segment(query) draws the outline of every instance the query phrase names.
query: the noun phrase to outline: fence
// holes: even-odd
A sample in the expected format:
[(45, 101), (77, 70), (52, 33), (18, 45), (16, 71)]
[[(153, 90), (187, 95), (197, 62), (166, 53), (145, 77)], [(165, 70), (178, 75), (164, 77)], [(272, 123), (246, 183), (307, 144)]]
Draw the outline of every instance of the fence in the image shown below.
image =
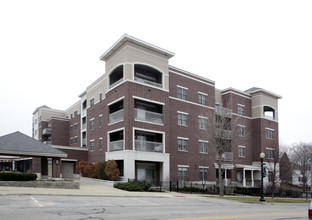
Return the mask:
[[(218, 185), (214, 184), (205, 184), (197, 182), (185, 181), (139, 181), (140, 182), (152, 184), (155, 187), (152, 187), (152, 191), (163, 191), (193, 193), (209, 194), (213, 194), (218, 195), (219, 193), (219, 189)], [(224, 186), (224, 195), (233, 195), (254, 196), (260, 196), (260, 188), (242, 187), (228, 186)], [(302, 191), (290, 189), (280, 188), (276, 188), (274, 193), (274, 197), (293, 198), (302, 198), (311, 197), (311, 192), (303, 193)], [(272, 190), (269, 186), (268, 188), (264, 189), (264, 197), (272, 197)], [(128, 179), (128, 182), (136, 182), (136, 180), (132, 179)]]

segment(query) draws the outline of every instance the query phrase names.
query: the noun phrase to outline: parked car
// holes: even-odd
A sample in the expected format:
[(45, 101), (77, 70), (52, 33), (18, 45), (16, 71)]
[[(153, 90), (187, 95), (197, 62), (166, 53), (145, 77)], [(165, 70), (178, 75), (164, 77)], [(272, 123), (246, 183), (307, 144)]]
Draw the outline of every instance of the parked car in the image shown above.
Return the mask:
[(312, 199), (309, 206), (308, 213), (309, 219), (312, 219)]

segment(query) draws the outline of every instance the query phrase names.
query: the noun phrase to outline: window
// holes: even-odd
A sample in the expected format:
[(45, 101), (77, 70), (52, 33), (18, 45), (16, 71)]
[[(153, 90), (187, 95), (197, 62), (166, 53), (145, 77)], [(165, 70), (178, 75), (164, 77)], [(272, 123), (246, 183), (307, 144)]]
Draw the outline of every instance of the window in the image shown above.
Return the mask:
[(188, 122), (188, 115), (189, 114), (185, 113), (178, 112), (178, 125), (187, 126)]
[(178, 138), (178, 150), (181, 151), (188, 151), (188, 138)]
[(205, 105), (206, 107), (207, 103), (208, 95), (202, 93), (198, 93), (198, 97), (199, 101), (198, 101), (200, 105)]
[(99, 149), (102, 150), (103, 148), (103, 139), (101, 137), (99, 140)]
[(242, 125), (238, 125), (238, 136), (243, 137), (245, 137), (245, 126)]
[(90, 99), (90, 108), (93, 109), (94, 107), (94, 98)]
[(95, 145), (94, 140), (90, 140), (90, 151), (94, 151), (95, 147)]
[(70, 143), (72, 146), (73, 142), (73, 138), (70, 138)]
[(208, 120), (207, 118), (199, 116), (198, 121), (199, 125), (199, 129), (206, 130), (207, 130)]
[(208, 167), (199, 167), (200, 175), (200, 181), (207, 181), (208, 179)]
[(74, 113), (74, 117), (77, 117), (78, 115), (78, 111), (75, 111)]
[(178, 167), (178, 173), (179, 181), (187, 181), (188, 179), (188, 167)]
[(73, 129), (73, 125), (70, 126), (70, 130), (72, 133)]
[(100, 93), (99, 96), (99, 102), (102, 103), (102, 93)]
[(237, 108), (238, 115), (245, 115), (245, 107), (246, 106), (239, 104), (238, 103)]
[(266, 128), (266, 138), (269, 139), (274, 139), (274, 129), (272, 129)]
[(199, 153), (206, 153), (207, 155), (208, 151), (208, 141), (201, 141), (200, 139), (199, 144)]
[(103, 118), (101, 114), (99, 117), (99, 127), (101, 128), (103, 125)]
[(245, 157), (245, 146), (238, 146), (238, 157), (246, 158)]
[(90, 130), (94, 130), (95, 126), (94, 118), (90, 120)]
[(266, 148), (266, 155), (267, 159), (274, 159), (274, 152), (275, 150), (271, 148)]
[(71, 112), (70, 116), (71, 120), (73, 118), (73, 114)]
[(183, 100), (187, 100), (187, 90), (188, 92), (187, 88), (179, 87), (178, 88), (178, 98)]
[(78, 142), (78, 137), (76, 135), (74, 138), (74, 144), (77, 144)]
[(74, 130), (78, 130), (78, 124), (76, 122), (74, 125)]

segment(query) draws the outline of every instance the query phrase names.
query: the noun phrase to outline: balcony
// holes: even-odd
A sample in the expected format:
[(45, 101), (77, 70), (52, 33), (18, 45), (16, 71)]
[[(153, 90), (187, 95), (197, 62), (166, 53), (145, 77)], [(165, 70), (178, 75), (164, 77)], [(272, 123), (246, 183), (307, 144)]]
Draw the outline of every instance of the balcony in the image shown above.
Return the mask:
[(154, 123), (159, 124), (163, 124), (163, 114), (158, 113), (141, 109), (136, 108), (135, 111), (135, 119), (138, 120)]
[(110, 85), (109, 84), (109, 89), (110, 89), (114, 87), (122, 82), (123, 82), (123, 78), (122, 78), (118, 80)]
[(231, 139), (232, 137), (232, 131), (228, 130), (220, 129), (221, 128), (216, 128), (215, 133), (216, 137), (219, 138)]
[(109, 143), (109, 151), (116, 151), (123, 150), (124, 142), (124, 140), (117, 140), (119, 141), (114, 141)]
[(226, 117), (231, 118), (232, 116), (232, 110), (230, 109), (218, 106), (215, 106), (215, 114)]
[(162, 84), (155, 82), (145, 79), (139, 77), (135, 77), (134, 80), (138, 82), (142, 82), (140, 83), (151, 85), (157, 87), (162, 88)]
[(85, 146), (87, 142), (86, 138), (83, 138), (82, 141), (82, 146)]
[(124, 109), (121, 109), (121, 110), (114, 112), (110, 114), (109, 115), (109, 124), (114, 123), (121, 121), (123, 121), (124, 117)]
[(44, 130), (43, 128), (42, 135), (46, 135), (47, 136), (51, 135), (51, 128), (45, 128)]
[(137, 140), (135, 140), (135, 150), (140, 151), (149, 152), (153, 152), (162, 153), (163, 151), (163, 143), (147, 141)]
[[(223, 156), (221, 156), (223, 161), (233, 161), (233, 153), (231, 152), (226, 152), (221, 155)], [(216, 160), (219, 160), (219, 156), (220, 155), (216, 154)]]

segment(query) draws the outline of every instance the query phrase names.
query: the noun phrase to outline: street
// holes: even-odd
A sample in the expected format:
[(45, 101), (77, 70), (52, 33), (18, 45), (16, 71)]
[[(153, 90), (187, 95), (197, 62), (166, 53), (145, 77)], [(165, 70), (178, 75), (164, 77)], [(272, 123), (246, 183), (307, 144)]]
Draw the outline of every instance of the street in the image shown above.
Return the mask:
[(280, 220), (294, 220), (307, 219), (308, 204), (272, 204), (246, 203), (203, 197), (162, 197), (113, 197), (91, 196), (54, 196), (32, 195), (5, 195), (0, 197), (0, 219), (18, 220), (23, 219), (47, 219), (70, 220), (97, 219), (101, 220), (106, 219), (121, 219), (152, 220), (160, 219), (189, 220), (222, 219), (231, 219)]

